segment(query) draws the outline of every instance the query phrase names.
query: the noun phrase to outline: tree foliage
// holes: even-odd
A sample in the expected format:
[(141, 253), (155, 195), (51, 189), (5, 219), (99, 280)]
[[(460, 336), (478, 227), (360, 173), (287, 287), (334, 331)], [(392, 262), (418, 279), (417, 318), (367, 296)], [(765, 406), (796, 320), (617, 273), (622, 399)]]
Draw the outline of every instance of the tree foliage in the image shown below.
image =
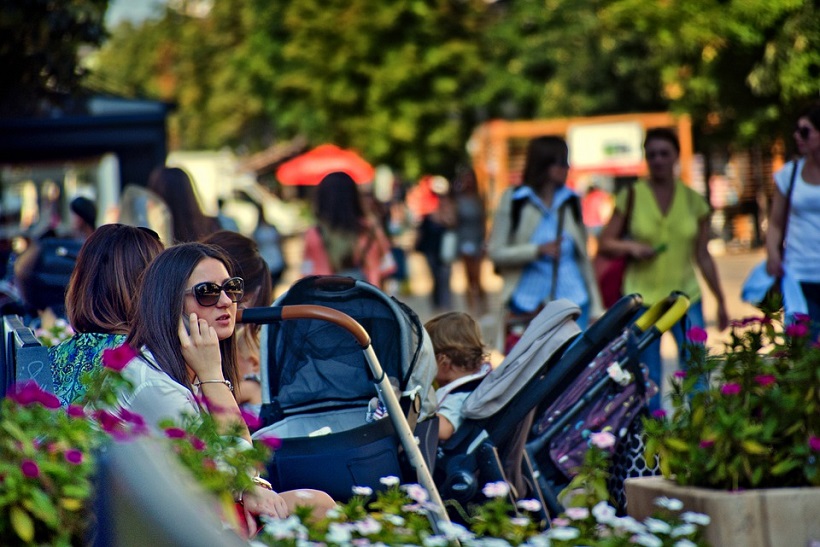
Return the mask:
[(118, 28), (97, 59), (95, 82), (115, 91), (175, 101), (179, 107), (172, 126), (173, 144), (184, 148), (232, 146), (249, 152), (300, 134), (314, 144), (329, 142), (357, 149), (372, 162), (391, 164), (410, 177), (426, 172), (448, 172), (464, 154), (465, 142), (476, 122), (496, 117), (519, 119), (672, 109), (692, 114), (698, 133), (716, 141), (746, 143), (787, 133), (797, 107), (820, 93), (820, 19), (811, 0), (590, 0), (397, 0), (388, 3), (373, 0), (219, 0), (206, 17), (193, 17), (169, 8), (160, 19)]
[(53, 107), (65, 107), (72, 94), (78, 93), (84, 72), (78, 61), (78, 52), (82, 46), (99, 46), (106, 36), (102, 22), (109, 0), (0, 0), (0, 66), (3, 70), (3, 75), (0, 79), (0, 114), (8, 116), (22, 116), (43, 114)]

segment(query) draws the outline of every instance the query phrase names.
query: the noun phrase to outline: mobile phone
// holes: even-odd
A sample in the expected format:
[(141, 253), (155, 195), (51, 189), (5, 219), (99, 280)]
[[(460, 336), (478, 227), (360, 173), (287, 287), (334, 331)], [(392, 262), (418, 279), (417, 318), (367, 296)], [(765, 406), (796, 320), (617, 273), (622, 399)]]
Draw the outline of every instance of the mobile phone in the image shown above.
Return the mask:
[(188, 316), (184, 313), (181, 316), (183, 324), (187, 333), (190, 335), (191, 330), (190, 329), (190, 320)]

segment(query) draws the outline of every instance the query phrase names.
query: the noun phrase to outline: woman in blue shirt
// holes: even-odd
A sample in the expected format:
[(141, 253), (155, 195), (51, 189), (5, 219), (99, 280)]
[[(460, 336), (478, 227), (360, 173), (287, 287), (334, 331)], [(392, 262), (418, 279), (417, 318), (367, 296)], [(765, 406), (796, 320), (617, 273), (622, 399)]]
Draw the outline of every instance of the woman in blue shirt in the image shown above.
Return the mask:
[[(488, 246), (488, 254), (505, 281), (501, 294), (508, 316), (526, 317), (537, 313), (545, 303), (552, 299), (565, 298), (579, 305), (583, 311), (577, 323), (584, 329), (591, 318), (597, 318), (603, 311), (600, 294), (586, 248), (587, 237), (580, 213), (580, 203), (577, 194), (565, 186), (569, 167), (567, 143), (560, 137), (548, 136), (530, 140), (521, 186), (506, 189), (496, 212)], [(499, 347), (510, 345), (499, 342)], [(512, 324), (506, 320), (502, 324)]]

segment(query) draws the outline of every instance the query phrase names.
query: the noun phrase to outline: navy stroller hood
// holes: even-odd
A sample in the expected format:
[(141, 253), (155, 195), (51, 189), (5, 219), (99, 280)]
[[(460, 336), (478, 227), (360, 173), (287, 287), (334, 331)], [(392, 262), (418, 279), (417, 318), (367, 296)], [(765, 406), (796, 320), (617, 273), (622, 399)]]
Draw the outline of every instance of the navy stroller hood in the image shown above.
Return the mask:
[[(348, 332), (328, 322), (315, 320), (301, 320), (271, 325), (263, 331), (262, 362), (267, 364), (263, 393), (263, 403), (272, 403), (268, 411), (273, 422), (291, 415), (350, 409), (365, 406), (374, 395), (373, 379), (368, 370), (361, 348)], [(420, 420), (435, 414), (435, 396), (431, 386), (437, 371), (431, 343), (415, 313), (403, 304), (368, 284), (359, 282), (349, 287), (327, 285), (327, 280), (319, 277), (309, 277), (298, 282), (276, 302), (277, 306), (300, 304), (326, 305), (354, 317), (372, 337), (372, 345), (386, 374), (399, 392), (418, 390), (422, 400)]]

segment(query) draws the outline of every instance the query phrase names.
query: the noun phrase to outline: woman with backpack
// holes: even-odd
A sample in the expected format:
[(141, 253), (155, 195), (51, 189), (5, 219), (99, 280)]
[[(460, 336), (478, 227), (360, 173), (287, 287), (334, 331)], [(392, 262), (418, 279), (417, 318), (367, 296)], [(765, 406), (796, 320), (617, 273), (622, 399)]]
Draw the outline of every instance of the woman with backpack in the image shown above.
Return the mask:
[(343, 275), (366, 281), (376, 286), (381, 286), (382, 281), (395, 270), (389, 241), (378, 223), (367, 217), (355, 182), (346, 172), (335, 172), (325, 176), (317, 187), (314, 204), (314, 213), (318, 222), (305, 233), (302, 275)]
[(529, 143), (521, 185), (506, 190), (496, 211), (488, 245), (488, 254), (504, 281), (502, 300), (505, 304), (503, 343), (498, 344), (508, 353), (530, 321), (550, 299), (565, 298), (579, 305), (583, 311), (577, 322), (582, 329), (603, 312), (600, 294), (586, 247), (587, 237), (581, 214), (579, 196), (565, 186), (569, 167), (567, 143), (561, 138), (553, 136), (535, 138)]

